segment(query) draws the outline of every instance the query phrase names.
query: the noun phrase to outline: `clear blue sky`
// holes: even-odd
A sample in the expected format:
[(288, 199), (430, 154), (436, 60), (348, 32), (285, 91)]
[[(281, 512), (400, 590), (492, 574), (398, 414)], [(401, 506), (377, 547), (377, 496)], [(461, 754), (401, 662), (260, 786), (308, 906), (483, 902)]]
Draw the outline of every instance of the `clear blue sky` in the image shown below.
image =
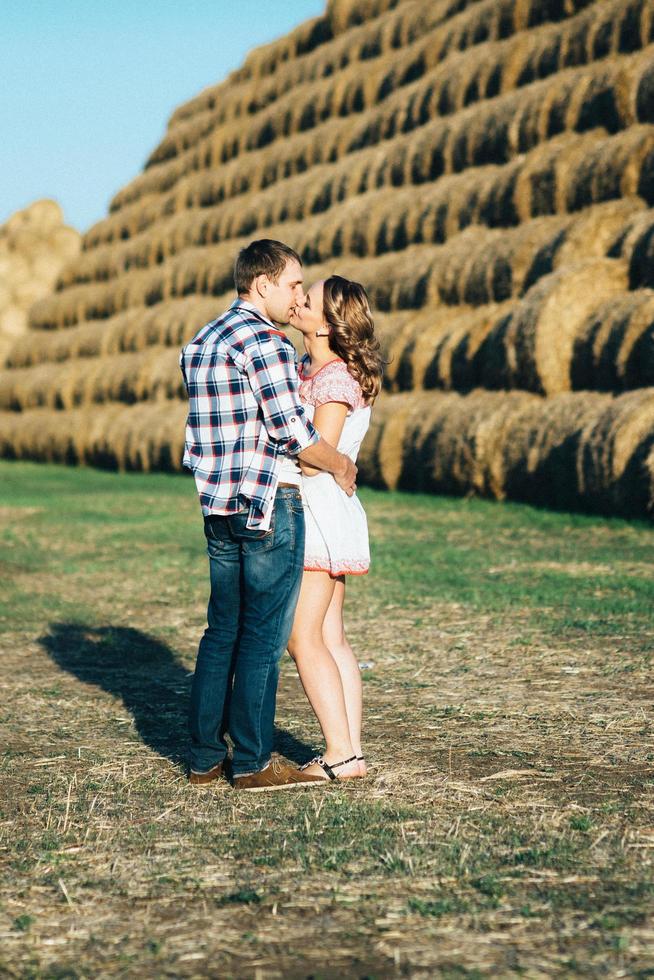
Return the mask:
[(83, 231), (106, 214), (111, 196), (141, 170), (147, 157), (162, 136), (169, 116), (178, 105), (223, 78), (242, 63), (249, 50), (283, 35), (299, 23), (324, 11), (327, 0), (0, 0), (0, 223), (18, 209), (41, 197), (53, 197), (61, 204), (67, 222)]

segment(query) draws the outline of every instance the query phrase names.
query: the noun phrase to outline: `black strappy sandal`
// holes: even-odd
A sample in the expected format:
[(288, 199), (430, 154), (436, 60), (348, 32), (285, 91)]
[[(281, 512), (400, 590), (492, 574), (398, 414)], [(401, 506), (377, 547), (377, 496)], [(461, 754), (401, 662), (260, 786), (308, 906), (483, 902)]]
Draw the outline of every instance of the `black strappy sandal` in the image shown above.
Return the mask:
[[(328, 765), (322, 756), (319, 755), (314, 757), (306, 763), (300, 767), (301, 771), (307, 768), (314, 763), (318, 763), (325, 772), (330, 780), (335, 780), (339, 778), (333, 770), (350, 763), (358, 759), (358, 756), (353, 756), (345, 760), (335, 763), (329, 764)], [(341, 777), (347, 779), (357, 777)]]

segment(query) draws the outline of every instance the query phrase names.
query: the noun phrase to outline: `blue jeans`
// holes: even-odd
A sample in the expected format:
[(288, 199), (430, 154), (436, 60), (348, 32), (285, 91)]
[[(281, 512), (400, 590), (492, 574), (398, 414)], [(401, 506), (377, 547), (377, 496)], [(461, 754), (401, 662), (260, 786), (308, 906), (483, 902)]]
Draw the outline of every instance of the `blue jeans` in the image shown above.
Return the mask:
[(190, 769), (204, 773), (224, 759), (227, 753), (226, 732), (233, 742), (232, 769), (234, 776), (259, 772), (268, 764), (272, 749), (279, 662), (288, 642), (301, 583), (304, 560), (304, 513), (299, 489), (284, 487), (277, 489), (270, 531), (246, 529), (247, 511), (230, 516), (212, 515), (204, 519), (208, 545), (211, 591), (207, 615), (208, 625), (200, 642), (191, 694), (189, 723), (191, 738)]

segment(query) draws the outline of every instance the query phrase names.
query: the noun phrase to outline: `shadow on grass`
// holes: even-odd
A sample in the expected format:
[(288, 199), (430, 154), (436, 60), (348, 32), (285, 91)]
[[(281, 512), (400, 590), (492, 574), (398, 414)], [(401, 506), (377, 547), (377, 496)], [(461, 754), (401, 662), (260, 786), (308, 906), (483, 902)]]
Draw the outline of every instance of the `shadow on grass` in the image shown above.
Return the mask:
[[(136, 728), (142, 741), (153, 750), (178, 765), (185, 765), (188, 742), (187, 716), (192, 676), (167, 645), (141, 631), (127, 627), (89, 627), (74, 623), (54, 623), (39, 641), (56, 664), (85, 683), (96, 686), (120, 698), (133, 717)], [(311, 747), (283, 729), (276, 728), (275, 749), (299, 765), (313, 755)]]

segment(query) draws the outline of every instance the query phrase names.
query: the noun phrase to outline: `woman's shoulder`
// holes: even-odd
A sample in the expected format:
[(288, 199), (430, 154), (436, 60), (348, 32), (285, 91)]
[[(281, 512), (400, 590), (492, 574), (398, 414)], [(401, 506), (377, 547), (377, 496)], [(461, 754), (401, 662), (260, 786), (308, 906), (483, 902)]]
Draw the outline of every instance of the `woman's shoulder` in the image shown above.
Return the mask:
[(347, 404), (351, 410), (361, 407), (363, 400), (363, 395), (359, 384), (349, 371), (346, 363), (340, 359), (335, 359), (322, 367), (312, 378), (312, 400), (316, 406), (329, 402), (341, 402)]

